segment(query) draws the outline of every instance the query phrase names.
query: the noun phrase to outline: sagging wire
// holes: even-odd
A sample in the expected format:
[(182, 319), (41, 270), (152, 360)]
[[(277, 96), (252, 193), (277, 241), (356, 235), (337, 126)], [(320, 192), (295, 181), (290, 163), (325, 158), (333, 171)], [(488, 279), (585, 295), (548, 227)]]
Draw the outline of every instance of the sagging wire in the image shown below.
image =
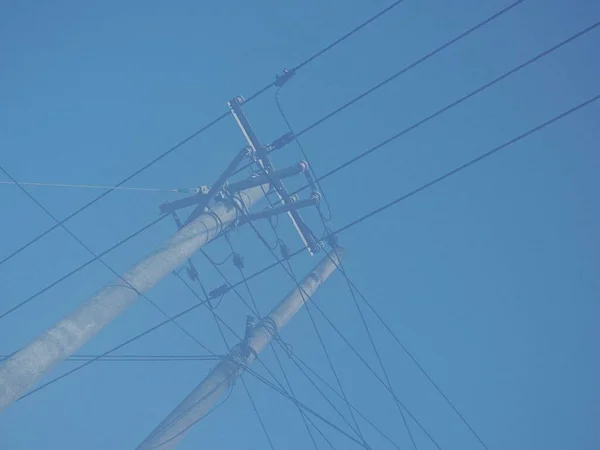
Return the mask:
[(336, 253), (337, 262), (330, 255), (330, 260), (334, 263), (344, 277), (355, 306), (358, 312), (372, 348), (380, 366), (386, 382), (394, 400), (402, 420), (404, 426), (414, 449), (417, 450), (417, 446), (412, 432), (408, 423), (402, 407), (397, 397), (379, 351), (375, 343), (374, 339), (363, 312), (356, 297), (353, 285), (343, 265), (343, 263), (337, 254), (337, 240), (328, 226), (319, 210), (319, 214), (325, 230), (326, 236), (329, 236), (328, 243), (332, 250)]

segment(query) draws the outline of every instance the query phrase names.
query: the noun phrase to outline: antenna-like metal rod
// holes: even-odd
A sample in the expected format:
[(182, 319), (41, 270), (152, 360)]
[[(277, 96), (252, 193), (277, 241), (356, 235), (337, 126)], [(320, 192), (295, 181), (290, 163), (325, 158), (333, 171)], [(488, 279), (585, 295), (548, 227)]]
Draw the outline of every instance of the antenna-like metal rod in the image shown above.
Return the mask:
[(116, 318), (143, 293), (149, 290), (168, 274), (182, 264), (195, 252), (222, 232), (227, 225), (239, 219), (239, 208), (248, 207), (263, 197), (269, 186), (265, 185), (239, 192), (233, 198), (238, 207), (227, 201), (217, 202), (210, 212), (201, 215), (191, 223), (180, 230), (164, 244), (136, 265), (121, 277), (114, 280), (70, 314), (0, 364), (0, 410), (8, 406), (16, 400), (42, 376), (54, 366), (69, 356)]
[(275, 308), (254, 327), (247, 327), (246, 336), (231, 351), (204, 379), (138, 447), (137, 450), (164, 450), (173, 449), (195, 423), (199, 421), (225, 392), (234, 384), (236, 380), (278, 333), (292, 318), (310, 298), (321, 284), (334, 272), (345, 252), (343, 248), (337, 247), (332, 251), (300, 282), (298, 286), (279, 303)]

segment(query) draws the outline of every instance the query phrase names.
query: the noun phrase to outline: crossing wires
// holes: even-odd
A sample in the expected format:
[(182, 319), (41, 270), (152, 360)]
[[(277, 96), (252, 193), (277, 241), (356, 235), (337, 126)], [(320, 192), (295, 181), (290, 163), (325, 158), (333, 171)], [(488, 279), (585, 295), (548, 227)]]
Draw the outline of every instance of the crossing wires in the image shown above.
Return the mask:
[[(97, 196), (54, 225), (27, 242), (5, 257), (0, 262), (1, 265), (15, 256), (47, 235), (52, 231), (81, 213), (109, 194), (166, 157), (211, 128), (228, 116), (229, 112), (224, 112), (150, 161), (101, 194)], [(322, 56), (367, 26), (399, 6), (405, 0), (397, 0), (360, 24), (330, 44), (316, 52), (294, 67), (293, 72), (298, 71), (318, 58)], [(260, 89), (246, 99), (246, 103), (253, 100), (277, 84), (275, 80)]]

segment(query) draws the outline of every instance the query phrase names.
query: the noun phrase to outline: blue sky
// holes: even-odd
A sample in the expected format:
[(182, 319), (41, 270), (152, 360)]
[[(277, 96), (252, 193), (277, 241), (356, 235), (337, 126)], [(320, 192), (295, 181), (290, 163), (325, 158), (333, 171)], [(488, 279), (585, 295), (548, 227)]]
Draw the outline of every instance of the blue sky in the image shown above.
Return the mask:
[[(595, 103), (450, 179), (341, 234), (341, 242), (348, 250), (346, 271), (491, 449), (598, 449), (600, 438), (595, 418), (600, 416), (598, 345), (600, 219), (597, 206), (600, 105)], [(228, 100), (237, 95), (251, 95), (286, 67), (292, 67), (389, 4), (381, 0), (363, 1), (245, 2), (5, 2), (0, 15), (0, 146), (0, 164), (20, 181), (113, 185), (224, 111)], [(600, 91), (599, 28), (322, 182), (333, 209), (332, 228), (337, 228), (595, 95)], [(592, 1), (527, 0), (508, 13), (301, 137), (316, 174), (322, 174), (600, 19), (600, 3)], [(212, 362), (96, 363), (18, 403), (1, 414), (0, 447), (10, 449), (134, 448), (208, 372)], [(304, 68), (281, 91), (281, 103), (295, 129), (303, 128), (386, 77), (509, 4), (499, 0), (409, 0)], [(483, 448), (374, 319), (366, 315), (399, 397), (445, 450)], [(245, 141), (230, 117), (127, 183), (134, 187), (183, 188), (212, 183)], [(0, 354), (11, 353), (50, 326), (113, 278), (109, 271), (95, 263), (0, 321)], [(2, 312), (90, 258), (63, 230), (57, 230), (0, 267)], [(157, 217), (159, 203), (177, 196), (167, 193), (115, 192), (67, 223), (67, 227), (98, 253)], [(393, 401), (320, 317), (316, 320), (352, 403), (405, 448), (411, 448)], [(240, 382), (226, 403), (189, 433), (180, 448), (265, 448), (267, 444)], [(50, 219), (14, 186), (0, 185), (3, 214), (0, 256), (5, 256), (53, 224)], [(304, 449), (310, 444), (294, 406), (249, 376), (245, 377), (276, 448)], [(378, 367), (343, 278), (336, 275), (314, 298), (370, 363)], [(161, 315), (142, 299), (83, 348), (80, 353), (100, 353), (163, 320)], [(281, 333), (299, 355), (332, 384), (333, 378), (305, 310)], [(167, 326), (122, 350), (124, 354), (198, 354), (204, 352), (175, 326)], [(122, 272), (174, 232), (174, 225), (165, 221), (106, 256), (107, 263)], [(286, 132), (271, 89), (245, 108), (258, 136), (266, 143)], [(95, 191), (32, 187), (29, 191), (57, 217), (64, 217), (99, 194)], [(269, 310), (294, 284), (281, 269), (274, 269), (249, 284), (263, 312)], [(195, 300), (176, 278), (168, 277), (148, 295), (171, 315), (191, 306)], [(248, 228), (232, 234), (233, 245), (245, 257), (248, 275), (273, 261)], [(208, 312), (200, 309), (182, 319), (181, 324), (217, 353), (225, 350)], [(343, 423), (284, 356), (285, 367), (300, 399), (343, 427)], [(246, 312), (238, 298), (228, 294), (217, 312), (241, 334)], [(211, 289), (223, 282), (199, 255), (195, 258), (203, 281)], [(278, 166), (291, 165), (303, 157), (292, 144), (273, 156)], [(304, 274), (317, 260), (304, 253), (293, 261), (297, 273)], [(337, 448), (359, 448), (334, 431), (321, 426)], [(300, 242), (283, 219), (278, 227), (285, 241), (295, 250)], [(392, 448), (362, 422), (372, 448)], [(435, 448), (411, 422), (419, 449)], [(228, 255), (223, 241), (206, 248), (217, 259)], [(74, 366), (67, 361), (51, 372), (46, 381)], [(263, 360), (278, 374), (273, 355), (267, 351)], [(317, 216), (309, 213), (306, 220), (320, 233)], [(229, 264), (224, 269), (233, 281), (240, 276)]]

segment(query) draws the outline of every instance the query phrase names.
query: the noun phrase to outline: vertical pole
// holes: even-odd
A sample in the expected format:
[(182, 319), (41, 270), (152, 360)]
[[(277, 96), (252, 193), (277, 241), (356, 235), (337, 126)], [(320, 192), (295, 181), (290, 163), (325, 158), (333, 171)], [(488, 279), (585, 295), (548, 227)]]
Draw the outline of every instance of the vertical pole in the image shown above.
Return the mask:
[(69, 356), (116, 318), (144, 292), (149, 290), (168, 274), (182, 264), (195, 252), (223, 231), (223, 228), (239, 218), (239, 208), (248, 207), (263, 197), (269, 185), (255, 187), (238, 193), (232, 199), (239, 205), (237, 207), (229, 201), (218, 201), (210, 211), (201, 215), (187, 226), (180, 230), (164, 244), (136, 265), (121, 277), (113, 281), (59, 322), (4, 361), (0, 366), (0, 411), (16, 400), (43, 375), (55, 365)]
[(231, 351), (207, 376), (138, 447), (137, 450), (164, 450), (173, 449), (191, 427), (208, 413), (210, 409), (223, 394), (233, 385), (235, 381), (254, 360), (257, 356), (292, 318), (310, 298), (321, 284), (331, 275), (339, 264), (345, 253), (343, 248), (337, 247), (329, 254), (302, 280), (298, 286), (279, 303), (276, 307), (253, 328), (248, 332), (243, 341), (237, 344)]

